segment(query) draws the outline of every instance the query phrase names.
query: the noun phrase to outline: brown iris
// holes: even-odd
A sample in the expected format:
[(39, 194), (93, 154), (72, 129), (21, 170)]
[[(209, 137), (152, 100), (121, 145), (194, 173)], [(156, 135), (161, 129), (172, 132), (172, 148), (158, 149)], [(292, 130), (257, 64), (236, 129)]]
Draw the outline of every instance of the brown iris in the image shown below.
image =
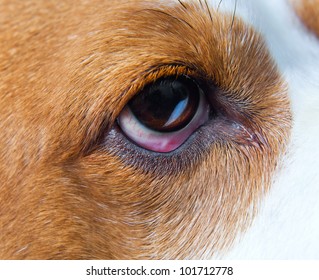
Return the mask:
[(153, 83), (148, 85), (135, 97), (128, 104), (132, 112), (139, 121), (147, 127), (153, 130), (161, 132), (171, 132), (180, 130), (184, 127), (191, 121), (198, 109), (200, 94), (200, 89), (196, 82), (187, 76), (180, 76), (178, 77), (167, 77), (160, 79)]

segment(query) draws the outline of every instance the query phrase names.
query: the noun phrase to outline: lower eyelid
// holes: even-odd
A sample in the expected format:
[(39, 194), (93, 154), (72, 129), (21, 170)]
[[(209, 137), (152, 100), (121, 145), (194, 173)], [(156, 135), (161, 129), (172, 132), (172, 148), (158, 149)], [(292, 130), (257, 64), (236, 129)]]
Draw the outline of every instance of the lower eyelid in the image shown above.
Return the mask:
[[(119, 158), (124, 165), (133, 167), (146, 173), (155, 173), (157, 177), (168, 176), (173, 176), (177, 175), (183, 170), (187, 170), (200, 162), (211, 153), (215, 149), (221, 149), (226, 153), (232, 152), (233, 147), (236, 152), (241, 152), (240, 146), (255, 146), (246, 141), (242, 142), (242, 138), (246, 138), (245, 130), (240, 126), (235, 127), (234, 122), (230, 122), (222, 117), (221, 118), (208, 123), (200, 127), (179, 147), (173, 151), (166, 153), (155, 152), (142, 148), (128, 140), (126, 136), (121, 131), (121, 129), (116, 123), (106, 137), (100, 151), (102, 155), (106, 153)], [(256, 146), (251, 148), (256, 149)]]
[(152, 151), (142, 148), (128, 140), (126, 136), (121, 132), (120, 128), (116, 123), (104, 140), (101, 150), (95, 152), (103, 154), (107, 153), (120, 159), (125, 166), (130, 166), (146, 173), (156, 173), (156, 176), (162, 176), (177, 175), (181, 170), (185, 170), (196, 164), (207, 151), (210, 146), (210, 141), (202, 141), (202, 128), (200, 128), (194, 133), (178, 148), (168, 153), (161, 153)]

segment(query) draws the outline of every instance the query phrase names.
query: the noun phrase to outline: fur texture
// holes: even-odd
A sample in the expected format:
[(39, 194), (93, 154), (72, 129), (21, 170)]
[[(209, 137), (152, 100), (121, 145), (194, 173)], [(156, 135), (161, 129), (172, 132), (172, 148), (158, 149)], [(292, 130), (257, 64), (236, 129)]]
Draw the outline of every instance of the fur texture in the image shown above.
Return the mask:
[[(264, 201), (257, 218), (247, 234), (240, 240), (228, 256), (229, 258), (264, 259), (319, 259), (319, 253), (319, 206), (318, 202), (319, 192), (319, 150), (316, 143), (319, 136), (318, 120), (319, 116), (319, 68), (316, 62), (319, 58), (319, 42), (317, 37), (318, 29), (313, 24), (310, 30), (307, 21), (316, 21), (319, 8), (318, 1), (251, 1), (250, 7), (245, 2), (245, 10), (242, 14), (246, 20), (252, 23), (263, 35), (271, 52), (277, 63), (281, 72), (289, 86), (289, 93), (293, 114), (293, 127), (291, 141), (288, 154), (284, 161), (284, 168), (275, 176), (273, 185), (270, 193)], [(254, 16), (258, 14), (258, 19)]]
[[(314, 134), (318, 125), (304, 115), (310, 112), (317, 116), (316, 105), (303, 96), (313, 97), (316, 102), (317, 77), (304, 95), (300, 97), (300, 86), (306, 83), (293, 77), (303, 72), (290, 60), (296, 51), (289, 43), (289, 38), (278, 39), (271, 27), (265, 31), (268, 4), (264, 1), (221, 2), (185, 1), (95, 1), (94, 5), (86, 1), (36, 1), (0, 0), (0, 134), (0, 259), (168, 259), (246, 256), (247, 248), (257, 248), (255, 257), (265, 257), (259, 253), (260, 230), (274, 221), (267, 211), (267, 204), (281, 218), (290, 211), (282, 211), (282, 199), (289, 192), (297, 194), (305, 187), (303, 183), (315, 176), (316, 159), (309, 170), (300, 165), (298, 158), (310, 159), (316, 139), (304, 129), (311, 127)], [(223, 111), (223, 117), (215, 119), (199, 129), (187, 142), (174, 152), (167, 154), (152, 153), (135, 146), (121, 132), (116, 119), (127, 102), (148, 83), (161, 77), (185, 74), (210, 84), (212, 102)], [(305, 31), (300, 23), (292, 22), (293, 35), (308, 39), (302, 43), (316, 54), (317, 41)], [(289, 19), (292, 9), (279, 0)], [(251, 227), (262, 200), (265, 206)], [(291, 107), (294, 119), (292, 143), (289, 141), (292, 127)], [(309, 192), (315, 190), (313, 182), (307, 185)], [(310, 106), (307, 111), (295, 98)], [(283, 55), (276, 44), (286, 47)], [(288, 199), (288, 208), (295, 204)], [(304, 200), (299, 196), (301, 204), (306, 206)], [(300, 53), (308, 57), (301, 48)], [(244, 239), (237, 245), (237, 239)], [(288, 146), (289, 156), (285, 156)]]

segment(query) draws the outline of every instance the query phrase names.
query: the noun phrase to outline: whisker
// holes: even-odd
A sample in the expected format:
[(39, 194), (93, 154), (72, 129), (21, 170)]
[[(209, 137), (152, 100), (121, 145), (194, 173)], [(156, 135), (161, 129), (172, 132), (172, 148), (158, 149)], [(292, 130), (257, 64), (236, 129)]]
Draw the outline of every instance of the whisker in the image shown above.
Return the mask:
[(233, 13), (231, 27), (231, 31), (233, 28), (233, 26), (236, 14), (237, 8), (237, 0), (235, 0), (235, 4)]
[(207, 2), (207, 0), (205, 0), (206, 7), (210, 17), (211, 22), (213, 22), (211, 11)]
[(217, 12), (218, 12), (221, 4), (223, 0), (220, 0), (220, 1), (217, 8)]
[(184, 3), (180, 0), (177, 1), (182, 5), (185, 10), (187, 10), (187, 8)]

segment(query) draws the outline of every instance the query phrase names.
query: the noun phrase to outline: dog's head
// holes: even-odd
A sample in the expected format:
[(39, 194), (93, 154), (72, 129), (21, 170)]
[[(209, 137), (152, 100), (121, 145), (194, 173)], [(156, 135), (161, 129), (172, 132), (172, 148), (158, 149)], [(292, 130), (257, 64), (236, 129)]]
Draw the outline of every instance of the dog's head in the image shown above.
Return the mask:
[[(258, 6), (239, 2), (179, 1), (104, 1), (86, 2), (62, 1), (56, 4), (46, 1), (1, 1), (0, 32), (0, 187), (0, 258), (201, 258), (222, 256), (250, 226), (260, 206), (278, 174), (291, 166), (286, 164), (292, 126), (292, 110), (289, 79), (280, 63), (281, 56), (269, 48), (267, 32), (261, 33), (249, 23), (247, 11), (258, 11)], [(308, 18), (306, 6), (294, 4), (301, 18)], [(315, 23), (307, 20), (308, 29), (319, 31)]]

